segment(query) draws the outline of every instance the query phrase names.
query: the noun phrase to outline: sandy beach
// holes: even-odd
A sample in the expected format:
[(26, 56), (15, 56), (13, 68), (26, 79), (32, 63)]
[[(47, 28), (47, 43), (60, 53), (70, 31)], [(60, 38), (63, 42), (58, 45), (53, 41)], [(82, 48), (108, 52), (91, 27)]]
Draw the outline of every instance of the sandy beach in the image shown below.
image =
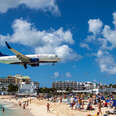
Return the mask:
[[(47, 112), (46, 107), (46, 103), (47, 105), (48, 101), (44, 100), (39, 101), (37, 100), (33, 100), (32, 104), (30, 105), (29, 106), (31, 113), (35, 116), (41, 115), (42, 116), (86, 116), (87, 114), (91, 114), (93, 116), (97, 113), (97, 107), (95, 107), (95, 110), (91, 111), (84, 110), (80, 111), (76, 110), (73, 110), (69, 107), (70, 106), (64, 103), (54, 103), (48, 102), (50, 103), (50, 112)], [(102, 108), (102, 112), (104, 115), (105, 111), (110, 110), (112, 110), (107, 108)]]
[[(35, 98), (31, 98), (31, 104), (30, 102), (29, 104), (26, 108), (27, 111), (28, 109), (28, 112), (34, 116), (87, 116), (87, 114), (91, 114), (93, 116), (97, 113), (98, 109), (97, 110), (97, 106), (94, 106), (95, 110), (91, 111), (83, 110), (79, 111), (74, 109), (72, 110), (66, 103), (54, 102), (56, 103), (48, 101), (44, 99), (42, 100)], [(18, 107), (19, 100), (23, 103), (25, 101), (30, 99), (30, 98), (21, 98), (17, 100), (18, 99), (16, 99), (12, 96), (0, 96), (0, 101), (1, 99), (5, 99), (5, 100), (18, 105), (15, 106)], [(102, 108), (102, 112), (103, 114), (106, 112), (104, 111), (111, 110), (110, 108)], [(50, 105), (50, 110), (48, 113), (47, 110), (46, 104), (49, 103)], [(102, 116), (103, 116), (103, 115), (99, 115)], [(85, 105), (84, 107), (86, 107)], [(114, 114), (113, 116), (115, 116)]]

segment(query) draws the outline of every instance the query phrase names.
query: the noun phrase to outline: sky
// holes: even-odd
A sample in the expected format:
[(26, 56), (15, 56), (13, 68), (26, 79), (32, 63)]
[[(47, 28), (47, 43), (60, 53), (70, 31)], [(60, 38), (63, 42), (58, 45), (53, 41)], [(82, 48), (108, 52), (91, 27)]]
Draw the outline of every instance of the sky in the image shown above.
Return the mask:
[(116, 10), (115, 3), (116, 5), (116, 0), (54, 0), (18, 0), (20, 1), (12, 0), (0, 0), (0, 51), (5, 54), (15, 55), (9, 51), (5, 45), (5, 41), (8, 41), (11, 46), (20, 52), (24, 54), (34, 54), (53, 53), (58, 55), (62, 60), (62, 61), (53, 66), (49, 64), (45, 65), (40, 65), (40, 67), (29, 67), (25, 70), (23, 66), (18, 65), (14, 65), (0, 64), (0, 77), (4, 77), (10, 75), (14, 75), (18, 74), (30, 76), (33, 81), (39, 81), (41, 87), (51, 87), (53, 81), (62, 81), (67, 80), (83, 82), (85, 81), (89, 81), (106, 84), (112, 83), (116, 83), (116, 21)]

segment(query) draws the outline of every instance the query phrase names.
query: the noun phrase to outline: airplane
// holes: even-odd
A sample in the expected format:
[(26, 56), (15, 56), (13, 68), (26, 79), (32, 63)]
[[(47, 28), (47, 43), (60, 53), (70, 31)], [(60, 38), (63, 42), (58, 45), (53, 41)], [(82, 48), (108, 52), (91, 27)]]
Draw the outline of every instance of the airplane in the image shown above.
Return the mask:
[(13, 48), (11, 48), (11, 47), (6, 41), (5, 43), (8, 49), (16, 55), (17, 56), (9, 56), (0, 52), (0, 63), (11, 64), (19, 64), (23, 65), (25, 69), (27, 69), (27, 65), (29, 65), (33, 67), (36, 67), (40, 65), (40, 63), (50, 63), (54, 64), (60, 61), (60, 58), (55, 54), (38, 54), (28, 55), (24, 55)]

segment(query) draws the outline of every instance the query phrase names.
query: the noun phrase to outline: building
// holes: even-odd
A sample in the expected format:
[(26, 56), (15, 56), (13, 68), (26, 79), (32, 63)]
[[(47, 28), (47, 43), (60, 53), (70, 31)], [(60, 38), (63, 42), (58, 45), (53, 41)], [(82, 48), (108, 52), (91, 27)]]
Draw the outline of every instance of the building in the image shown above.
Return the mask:
[(29, 95), (34, 96), (36, 96), (37, 95), (37, 91), (36, 90), (38, 89), (38, 85), (36, 81), (36, 83), (32, 82), (28, 83), (24, 82), (22, 82), (19, 87), (19, 89), (17, 95), (23, 95), (23, 96), (27, 95), (31, 96)]
[(65, 90), (69, 89), (74, 90), (88, 90), (98, 88), (98, 84), (90, 82), (83, 82), (69, 81), (57, 81), (52, 83), (52, 88), (58, 89), (61, 90)]
[(13, 77), (16, 78), (16, 84), (18, 85), (22, 83), (23, 82), (27, 83), (28, 85), (31, 81), (31, 80), (29, 76), (23, 76), (18, 74)]
[(73, 89), (77, 89), (77, 82), (73, 81), (57, 81), (52, 83), (52, 88), (59, 89), (60, 90)]
[(9, 76), (5, 78), (0, 78), (0, 91), (7, 91), (8, 89), (8, 85), (13, 84), (13, 85), (17, 85), (19, 83), (19, 79), (15, 78), (17, 77), (11, 76)]
[(58, 89), (57, 90), (57, 92), (61, 93), (64, 92), (62, 93), (67, 93), (69, 89), (70, 90), (71, 90), (72, 93), (92, 93), (96, 94), (101, 93), (106, 93), (111, 94), (112, 93), (116, 93), (116, 88), (109, 88), (103, 87), (105, 88), (100, 88), (101, 84), (94, 83), (90, 82), (83, 82), (69, 81), (57, 81), (52, 83), (52, 88)]
[(18, 85), (22, 82), (30, 83), (31, 79), (30, 81), (30, 77), (26, 76), (18, 75), (14, 75), (16, 76), (9, 76), (5, 78), (0, 78), (0, 83), (5, 84), (3, 83), (11, 84)]
[(37, 90), (39, 87), (39, 83), (36, 81), (33, 82), (36, 87)]
[(52, 84), (52, 88), (64, 90), (69, 89), (76, 89), (77, 87), (77, 82), (73, 81), (56, 81), (58, 82), (53, 82)]
[(86, 90), (96, 89), (99, 88), (99, 84), (90, 82), (84, 82), (84, 86)]
[[(8, 90), (8, 86), (9, 84), (18, 85), (19, 88), (20, 86), (23, 82), (26, 84), (30, 84), (32, 82), (29, 76), (23, 76), (18, 74), (14, 76), (9, 76), (5, 78), (0, 78), (0, 91), (7, 91)], [(39, 83), (37, 82), (33, 82), (36, 86), (37, 87), (39, 88)]]

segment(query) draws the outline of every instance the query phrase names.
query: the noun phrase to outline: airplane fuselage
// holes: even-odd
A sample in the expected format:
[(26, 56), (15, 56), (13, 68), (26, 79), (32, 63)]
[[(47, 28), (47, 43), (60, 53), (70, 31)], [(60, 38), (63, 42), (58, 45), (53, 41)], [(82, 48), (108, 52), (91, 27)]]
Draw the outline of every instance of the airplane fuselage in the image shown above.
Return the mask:
[(13, 48), (11, 48), (11, 46), (6, 42), (5, 42), (8, 49), (16, 55), (17, 56), (8, 56), (0, 52), (0, 63), (11, 64), (19, 64), (23, 65), (26, 70), (27, 66), (28, 65), (29, 65), (33, 67), (41, 65), (39, 64), (41, 63), (53, 63), (53, 64), (61, 60), (59, 59), (61, 58), (57, 58), (59, 57), (55, 54), (38, 54), (28, 55), (24, 55)]
[[(57, 55), (53, 54), (36, 54), (32, 55), (24, 55), (30, 58), (31, 59), (39, 59), (38, 62), (39, 63), (54, 63), (59, 61), (59, 57), (58, 59)], [(1, 57), (0, 58), (0, 63), (11, 64), (20, 64), (23, 62), (16, 57), (18, 56), (3, 56)]]

